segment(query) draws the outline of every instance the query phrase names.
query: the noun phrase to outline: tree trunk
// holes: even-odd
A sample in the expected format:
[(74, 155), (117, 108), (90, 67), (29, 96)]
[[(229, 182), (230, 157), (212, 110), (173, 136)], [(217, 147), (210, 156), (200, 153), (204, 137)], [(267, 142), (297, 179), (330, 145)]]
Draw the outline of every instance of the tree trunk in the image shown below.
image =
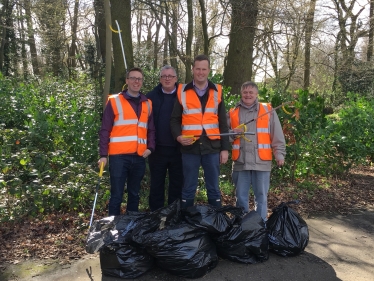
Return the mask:
[(120, 92), (125, 84), (125, 79), (126, 71), (134, 67), (133, 55), (133, 51), (131, 31), (131, 1), (116, 0), (111, 2), (111, 13), (112, 19), (111, 24), (113, 29), (117, 30), (118, 28), (115, 21), (117, 20), (119, 25), (122, 38), (122, 42), (124, 50), (127, 67), (126, 69), (120, 40), (118, 32), (112, 38), (113, 50), (114, 70), (115, 68), (114, 79), (115, 83), (114, 88), (114, 92)]
[(202, 27), (204, 43), (204, 54), (205, 54), (209, 56), (209, 44), (208, 31), (208, 27), (206, 15), (207, 11), (206, 12), (205, 4), (204, 0), (199, 0), (200, 5), (201, 9), (201, 15)]
[(186, 56), (185, 60), (186, 72), (186, 82), (190, 82), (192, 79), (192, 73), (191, 69), (192, 63), (192, 54), (191, 50), (192, 50), (193, 29), (193, 13), (192, 0), (187, 0), (188, 20), (188, 31), (186, 41)]
[(22, 70), (24, 79), (27, 79), (29, 73), (28, 72), (28, 63), (26, 49), (25, 29), (24, 26), (24, 17), (22, 9), (18, 5), (18, 21), (19, 27), (18, 25), (21, 42), (21, 48), (22, 66)]
[(369, 32), (368, 44), (367, 55), (367, 61), (371, 61), (373, 55), (373, 51), (374, 31), (374, 0), (370, 0), (370, 7)]
[[(165, 26), (166, 26), (165, 30), (165, 34), (163, 54), (163, 65), (167, 65), (169, 64), (168, 59), (169, 61), (169, 56), (168, 52), (169, 48), (168, 49), (169, 43), (169, 38), (167, 30), (169, 29), (170, 23), (169, 14), (167, 13), (165, 13), (166, 5), (165, 1), (162, 1), (161, 4), (162, 14), (165, 15)], [(161, 20), (160, 21), (161, 23)]]
[(159, 44), (159, 37), (161, 26), (161, 22), (158, 21), (156, 25), (156, 30), (154, 46), (153, 55), (154, 59), (153, 66), (153, 70), (156, 70), (158, 67), (158, 53), (160, 49)]
[(170, 38), (169, 42), (170, 58), (170, 62), (171, 66), (177, 69), (178, 65), (177, 60), (177, 52), (176, 48), (177, 44), (176, 45), (178, 33), (178, 4), (172, 4), (172, 15), (170, 25), (171, 23), (171, 29), (172, 29)]
[(31, 62), (33, 70), (34, 75), (38, 76), (40, 75), (40, 71), (38, 62), (38, 58), (35, 40), (34, 34), (34, 30), (32, 22), (31, 13), (31, 7), (30, 0), (24, 0), (24, 4), (26, 17), (27, 24), (28, 42), (30, 50)]
[(94, 0), (95, 16), (95, 26), (97, 29), (96, 40), (97, 48), (101, 58), (101, 60), (105, 65), (106, 59), (106, 26), (105, 19), (104, 4), (104, 0)]
[(69, 65), (71, 68), (75, 68), (76, 66), (76, 60), (75, 55), (76, 57), (76, 48), (77, 30), (78, 14), (79, 4), (79, 0), (75, 0), (74, 11), (73, 20), (71, 30), (72, 28), (72, 38), (70, 47), (69, 60)]
[(313, 30), (314, 18), (315, 8), (316, 4), (316, 0), (311, 0), (310, 3), (307, 16), (305, 23), (305, 50), (304, 71), (304, 90), (308, 90), (310, 83), (310, 59), (311, 39)]
[(111, 73), (112, 63), (111, 57), (112, 53), (111, 49), (112, 39), (112, 31), (110, 30), (111, 18), (110, 4), (109, 0), (104, 0), (105, 21), (106, 25), (106, 44), (105, 49), (106, 47), (105, 70), (105, 81), (103, 97), (103, 109), (105, 108), (107, 99), (108, 99), (108, 96), (110, 89)]
[(241, 85), (244, 82), (252, 79), (253, 45), (255, 35), (258, 10), (258, 0), (240, 1), (231, 0), (232, 12), (230, 38), (229, 48), (227, 60), (227, 65), (224, 72), (224, 84), (231, 87), (231, 94), (239, 94)]

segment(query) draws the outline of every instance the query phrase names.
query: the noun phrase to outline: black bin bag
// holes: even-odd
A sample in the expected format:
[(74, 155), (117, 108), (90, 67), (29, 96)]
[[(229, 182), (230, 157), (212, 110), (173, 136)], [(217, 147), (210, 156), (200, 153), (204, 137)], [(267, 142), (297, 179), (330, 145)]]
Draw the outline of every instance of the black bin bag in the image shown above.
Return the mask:
[(209, 235), (206, 231), (200, 229), (187, 223), (180, 223), (180, 224), (172, 226), (147, 234), (144, 240), (144, 245), (147, 252), (155, 258), (157, 266), (169, 272), (174, 275), (187, 278), (200, 278), (217, 266), (218, 260), (215, 246)]
[(137, 246), (132, 240), (131, 234), (133, 230), (142, 219), (148, 215), (146, 213), (132, 212), (126, 213), (128, 214), (108, 217), (94, 222), (90, 229), (86, 245), (86, 252), (91, 253), (100, 252), (100, 262), (102, 273), (108, 276), (123, 278), (135, 278), (143, 274), (152, 268), (154, 264), (154, 258), (148, 254), (145, 250)]
[(226, 233), (217, 236), (213, 238), (217, 248), (218, 256), (232, 261), (249, 264), (254, 264), (268, 260), (269, 254), (268, 250), (269, 244), (268, 233), (263, 220), (257, 212), (251, 211), (241, 219), (237, 219), (230, 230)]
[(140, 219), (144, 218), (148, 214), (137, 212), (129, 212), (125, 215), (113, 216), (94, 221), (89, 231), (86, 243), (86, 251), (91, 254), (98, 252), (102, 247), (107, 246), (114, 244), (122, 244), (131, 242), (131, 233), (138, 223)]
[(138, 277), (153, 268), (154, 264), (154, 258), (148, 254), (145, 250), (133, 245), (129, 244), (118, 244), (114, 246), (103, 247), (100, 251), (100, 262), (102, 273), (103, 275), (127, 279), (132, 279)]
[(267, 221), (267, 225), (269, 233), (269, 242), (270, 250), (281, 256), (296, 256), (302, 252), (308, 244), (309, 238), (309, 233), (307, 224), (296, 211), (288, 206), (292, 204), (299, 204), (298, 200), (285, 203), (283, 201), (279, 206), (274, 209), (272, 214)]
[(148, 233), (152, 233), (159, 229), (163, 229), (164, 227), (178, 224), (181, 220), (180, 204), (180, 200), (176, 200), (168, 206), (159, 209), (155, 211), (150, 213), (146, 216), (140, 220), (139, 220), (137, 224), (133, 229), (131, 233), (132, 240), (135, 241), (141, 248), (144, 244)]
[[(188, 223), (206, 231), (211, 234), (218, 234), (226, 232), (231, 227), (236, 216), (240, 216), (243, 215), (243, 210), (244, 209), (228, 205), (221, 207), (216, 207), (209, 205), (195, 205), (182, 210), (183, 217)], [(231, 218), (230, 218), (227, 213), (233, 214)]]

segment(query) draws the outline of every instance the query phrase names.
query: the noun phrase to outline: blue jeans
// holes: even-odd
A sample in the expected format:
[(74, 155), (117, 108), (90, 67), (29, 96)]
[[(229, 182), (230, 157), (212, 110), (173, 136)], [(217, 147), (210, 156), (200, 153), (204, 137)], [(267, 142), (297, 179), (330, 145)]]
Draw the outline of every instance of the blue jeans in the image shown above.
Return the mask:
[(134, 155), (121, 154), (119, 155), (113, 155), (109, 156), (109, 165), (111, 189), (111, 193), (109, 203), (109, 216), (120, 215), (120, 209), (123, 198), (124, 188), (127, 180), (128, 201), (127, 199), (127, 211), (138, 211), (139, 199), (140, 185), (145, 173), (146, 164), (145, 160), (142, 156)]
[(182, 199), (194, 199), (198, 183), (199, 169), (201, 164), (204, 172), (204, 178), (207, 191), (208, 199), (221, 199), (221, 194), (219, 188), (220, 162), (220, 154), (218, 153), (199, 155), (201, 154), (191, 154), (183, 153), (182, 156), (183, 167), (184, 181), (184, 185), (182, 191)]
[(182, 157), (178, 147), (156, 146), (155, 150), (148, 158), (151, 180), (149, 200), (149, 205), (152, 212), (164, 206), (165, 198), (165, 179), (168, 171), (168, 178), (169, 182), (168, 189), (168, 205), (181, 198), (181, 193), (183, 185), (183, 180)]
[(259, 213), (265, 222), (267, 219), (267, 196), (269, 188), (270, 182), (270, 171), (265, 171), (245, 170), (243, 171), (233, 171), (232, 177), (234, 184), (236, 188), (236, 207), (243, 207), (245, 212), (249, 212), (249, 192), (251, 185), (253, 190), (254, 196), (255, 207), (255, 211)]

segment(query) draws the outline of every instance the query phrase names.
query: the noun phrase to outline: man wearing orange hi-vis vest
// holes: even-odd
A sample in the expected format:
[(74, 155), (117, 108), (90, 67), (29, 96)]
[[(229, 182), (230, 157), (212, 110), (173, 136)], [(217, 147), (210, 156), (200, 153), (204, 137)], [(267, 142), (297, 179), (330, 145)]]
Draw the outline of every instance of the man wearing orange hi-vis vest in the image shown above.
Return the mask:
[(177, 99), (174, 106), (170, 122), (171, 130), (174, 137), (181, 145), (182, 160), (183, 164), (184, 184), (182, 190), (181, 207), (186, 208), (193, 205), (198, 182), (199, 171), (201, 165), (204, 172), (205, 187), (206, 186), (209, 204), (215, 206), (221, 206), (221, 196), (219, 185), (220, 164), (226, 163), (228, 159), (228, 151), (230, 148), (230, 144), (228, 136), (222, 136), (221, 133), (228, 133), (228, 128), (226, 116), (226, 112), (221, 85), (215, 84), (208, 80), (208, 76), (210, 71), (210, 59), (205, 55), (197, 55), (194, 60), (192, 69), (193, 77), (193, 81), (187, 84), (179, 84), (177, 92)]
[(155, 150), (155, 129), (153, 120), (152, 103), (145, 95), (140, 92), (143, 80), (143, 71), (139, 68), (132, 68), (126, 75), (126, 79), (127, 89), (118, 94), (109, 96), (108, 101), (103, 113), (102, 124), (99, 134), (100, 140), (100, 144), (99, 148), (100, 158), (98, 162), (99, 168), (103, 162), (105, 166), (109, 157), (109, 165), (111, 192), (109, 203), (109, 216), (120, 215), (120, 211), (124, 190), (126, 183), (128, 195), (126, 211), (138, 211), (139, 199), (140, 185), (145, 173), (146, 165), (145, 159)]
[(255, 132), (251, 135), (244, 135), (232, 139), (232, 148), (233, 170), (232, 176), (234, 184), (236, 188), (236, 207), (243, 207), (245, 212), (249, 212), (249, 192), (251, 185), (254, 193), (254, 203), (255, 209), (262, 217), (265, 222), (267, 219), (267, 196), (270, 184), (270, 176), (272, 161), (272, 155), (274, 155), (276, 162), (279, 167), (284, 165), (286, 152), (285, 139), (279, 119), (276, 113), (268, 103), (260, 103), (258, 100), (258, 87), (254, 82), (248, 81), (241, 86), (241, 99), (237, 105), (228, 112), (228, 123), (230, 127), (230, 131), (237, 133), (248, 132)]

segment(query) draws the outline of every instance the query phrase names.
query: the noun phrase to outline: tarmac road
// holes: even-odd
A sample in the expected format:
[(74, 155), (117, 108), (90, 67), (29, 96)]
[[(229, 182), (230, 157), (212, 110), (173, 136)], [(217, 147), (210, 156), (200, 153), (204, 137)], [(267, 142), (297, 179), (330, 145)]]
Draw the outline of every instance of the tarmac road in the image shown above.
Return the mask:
[[(218, 280), (233, 281), (241, 280), (262, 281), (278, 281), (282, 280), (293, 281), (316, 281), (336, 281), (340, 280), (347, 281), (374, 281), (374, 209), (360, 210), (347, 216), (333, 214), (329, 215), (318, 215), (303, 219), (308, 223), (310, 238), (309, 243), (304, 253), (295, 257), (284, 258), (271, 253), (268, 261), (262, 263), (250, 265), (236, 263), (225, 260), (220, 260), (216, 268), (201, 278), (193, 279), (195, 280), (214, 281)], [(98, 281), (118, 281), (123, 279), (102, 276), (98, 255), (88, 255), (84, 258), (68, 265), (60, 266), (56, 263), (47, 266), (29, 261), (8, 267), (4, 272), (0, 273), (0, 281), (73, 281), (77, 280)], [(156, 268), (135, 279), (126, 279), (144, 281), (156, 280), (165, 281), (188, 280), (168, 273)]]

